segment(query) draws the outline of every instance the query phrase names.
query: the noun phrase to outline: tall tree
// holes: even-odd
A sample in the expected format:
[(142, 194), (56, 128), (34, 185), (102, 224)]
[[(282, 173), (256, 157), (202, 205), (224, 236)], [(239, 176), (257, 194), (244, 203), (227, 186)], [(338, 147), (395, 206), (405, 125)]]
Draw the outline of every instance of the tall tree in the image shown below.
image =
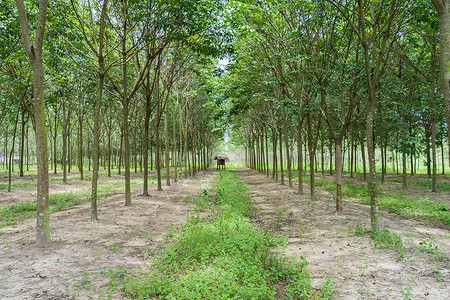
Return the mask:
[(35, 120), (37, 163), (38, 172), (37, 177), (37, 215), (36, 238), (38, 243), (50, 242), (49, 213), (49, 197), (48, 164), (47, 135), (45, 115), (44, 86), (44, 78), (42, 53), (47, 12), (48, 0), (40, 0), (34, 43), (32, 43), (29, 28), (28, 18), (23, 0), (16, 0), (21, 28), (22, 37), (25, 49), (32, 67), (33, 75), (34, 116)]
[(450, 165), (450, 130), (449, 126), (450, 122), (450, 1), (446, 0), (431, 0), (436, 9), (439, 17), (440, 55), (440, 66), (441, 88), (443, 92), (444, 96), (444, 101), (446, 113), (447, 125), (448, 142), (449, 160)]

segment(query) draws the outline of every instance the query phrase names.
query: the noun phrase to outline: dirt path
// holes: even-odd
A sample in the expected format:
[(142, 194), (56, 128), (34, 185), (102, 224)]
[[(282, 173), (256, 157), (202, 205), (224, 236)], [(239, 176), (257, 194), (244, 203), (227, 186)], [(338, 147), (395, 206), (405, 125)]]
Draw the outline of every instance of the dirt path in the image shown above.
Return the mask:
[[(161, 249), (164, 243), (163, 234), (168, 232), (170, 227), (185, 221), (190, 214), (191, 204), (185, 198), (198, 194), (205, 188), (210, 188), (213, 184), (216, 172), (208, 170), (170, 187), (164, 187), (164, 192), (157, 192), (153, 185), (150, 197), (137, 196), (142, 193), (142, 186), (132, 191), (132, 207), (124, 207), (124, 194), (117, 194), (99, 202), (99, 222), (90, 222), (90, 204), (86, 204), (52, 214), (50, 218), (52, 243), (45, 245), (35, 244), (35, 220), (29, 220), (14, 227), (0, 229), (0, 299), (98, 299), (106, 294), (107, 277), (103, 275), (106, 269), (123, 268), (129, 271), (135, 271), (146, 266), (149, 258)], [(34, 187), (29, 187), (28, 193), (33, 192)], [(113, 295), (113, 299), (122, 298), (118, 295)], [(73, 187), (69, 184), (64, 190)]]
[[(292, 190), (248, 169), (237, 169), (251, 189), (254, 200), (259, 209), (256, 222), (271, 231), (289, 237), (289, 242), (285, 250), (285, 255), (297, 257), (304, 256), (309, 263), (308, 268), (311, 274), (313, 286), (317, 287), (329, 278), (333, 279), (340, 299), (448, 299), (450, 295), (450, 266), (448, 262), (443, 262), (436, 258), (443, 255), (450, 258), (450, 233), (447, 227), (439, 228), (422, 221), (403, 218), (397, 215), (380, 211), (380, 226), (402, 237), (405, 251), (405, 259), (401, 261), (397, 252), (392, 249), (373, 249), (373, 245), (367, 234), (363, 236), (355, 236), (350, 233), (349, 226), (361, 225), (370, 228), (370, 206), (359, 204), (356, 200), (344, 199), (344, 212), (341, 216), (335, 213), (332, 197), (328, 192), (318, 189), (318, 200), (309, 203), (309, 185), (304, 185), (305, 195), (300, 196), (296, 192), (297, 186)], [(422, 242), (431, 242), (438, 247), (438, 251), (420, 251), (419, 248), (429, 247)]]

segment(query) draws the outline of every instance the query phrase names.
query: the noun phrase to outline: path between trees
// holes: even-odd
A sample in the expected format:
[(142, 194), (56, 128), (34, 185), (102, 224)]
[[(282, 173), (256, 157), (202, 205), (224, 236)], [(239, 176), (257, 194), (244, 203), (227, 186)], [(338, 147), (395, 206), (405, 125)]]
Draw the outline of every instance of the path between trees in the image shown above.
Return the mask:
[[(395, 214), (380, 211), (380, 226), (402, 237), (405, 251), (405, 259), (401, 261), (397, 252), (391, 249), (373, 249), (373, 244), (368, 234), (357, 236), (351, 233), (350, 227), (354, 228), (359, 224), (370, 229), (370, 206), (358, 203), (356, 199), (344, 199), (344, 214), (338, 215), (334, 211), (335, 204), (331, 194), (321, 189), (317, 189), (318, 200), (311, 202), (308, 194), (298, 195), (296, 187), (291, 189), (249, 169), (237, 169), (244, 182), (251, 187), (253, 199), (259, 209), (256, 222), (270, 231), (288, 237), (289, 241), (284, 253), (289, 256), (306, 258), (314, 287), (318, 287), (329, 278), (333, 280), (340, 299), (359, 299), (363, 298), (376, 299), (446, 299), (450, 293), (450, 267), (448, 263), (439, 261), (431, 251), (419, 250), (428, 247), (430, 240), (439, 250), (441, 255), (450, 257), (450, 234), (448, 230), (431, 226), (422, 221), (403, 218)], [(308, 190), (306, 183), (304, 190)]]

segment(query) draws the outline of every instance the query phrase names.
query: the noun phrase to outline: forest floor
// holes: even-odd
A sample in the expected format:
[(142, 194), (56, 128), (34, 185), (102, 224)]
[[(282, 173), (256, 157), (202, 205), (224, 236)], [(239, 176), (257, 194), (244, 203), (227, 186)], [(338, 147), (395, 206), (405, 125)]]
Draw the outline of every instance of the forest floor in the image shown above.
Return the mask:
[[(252, 190), (253, 199), (260, 210), (257, 216), (256, 222), (274, 233), (288, 237), (289, 241), (285, 251), (285, 255), (299, 258), (303, 256), (307, 261), (313, 284), (317, 287), (328, 278), (332, 279), (339, 299), (448, 299), (450, 295), (450, 267), (448, 259), (450, 255), (450, 227), (443, 224), (436, 224), (423, 220), (407, 218), (381, 209), (379, 215), (380, 227), (400, 237), (403, 242), (403, 249), (394, 248), (378, 249), (386, 245), (375, 243), (363, 229), (370, 229), (370, 206), (361, 204), (360, 199), (343, 199), (344, 212), (340, 215), (336, 214), (333, 196), (328, 192), (318, 188), (316, 201), (310, 201), (309, 185), (304, 184), (305, 195), (299, 195), (297, 191), (298, 185), (294, 182), (294, 189), (290, 189), (264, 176), (245, 169), (237, 170)], [(448, 192), (439, 192), (433, 197), (449, 202)], [(398, 188), (398, 185), (391, 184), (390, 188)], [(422, 188), (423, 194), (428, 193)]]
[[(286, 236), (289, 240), (284, 252), (289, 257), (307, 259), (313, 287), (318, 288), (322, 282), (331, 279), (338, 299), (448, 299), (450, 292), (450, 227), (441, 223), (406, 217), (380, 209), (380, 227), (389, 231), (385, 240), (397, 236), (402, 239), (402, 246), (392, 243), (374, 242), (366, 231), (370, 226), (370, 207), (361, 203), (360, 199), (344, 198), (344, 212), (339, 215), (335, 213), (333, 196), (323, 189), (317, 188), (317, 200), (310, 201), (308, 184), (304, 184), (305, 195), (298, 195), (296, 182), (293, 190), (249, 169), (235, 169), (249, 187), (257, 209), (253, 219), (260, 226), (275, 234)], [(108, 270), (123, 270), (124, 275), (146, 268), (151, 257), (160, 252), (168, 242), (164, 237), (172, 227), (183, 223), (191, 216), (196, 214), (192, 198), (206, 189), (213, 189), (217, 181), (217, 171), (207, 170), (157, 192), (154, 184), (150, 185), (151, 197), (141, 197), (142, 186), (138, 185), (132, 191), (132, 207), (124, 207), (124, 193), (117, 193), (99, 201), (99, 222), (90, 221), (90, 203), (51, 213), (50, 220), (52, 243), (44, 245), (35, 244), (35, 220), (31, 219), (0, 229), (0, 299), (99, 299), (111, 294), (111, 300), (124, 298), (120, 291), (108, 289)], [(35, 196), (35, 185), (13, 188), (13, 194), (0, 189), (0, 208), (20, 200), (32, 201)], [(67, 184), (57, 181), (50, 183), (51, 194), (90, 188), (90, 181), (70, 180)], [(448, 202), (450, 198), (446, 191), (429, 195), (437, 201)], [(112, 179), (102, 175), (100, 182), (105, 183), (123, 179), (123, 175), (113, 175)], [(411, 193), (428, 195), (425, 188), (411, 187)], [(398, 183), (387, 183), (386, 188), (398, 188)]]

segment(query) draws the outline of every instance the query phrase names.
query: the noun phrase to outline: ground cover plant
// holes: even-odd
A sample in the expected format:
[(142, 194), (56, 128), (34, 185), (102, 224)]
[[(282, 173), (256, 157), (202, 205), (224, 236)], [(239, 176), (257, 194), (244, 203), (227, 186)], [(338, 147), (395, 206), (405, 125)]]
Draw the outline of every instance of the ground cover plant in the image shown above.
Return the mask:
[[(7, 226), (12, 226), (23, 220), (35, 217), (36, 213), (36, 201), (21, 201), (16, 204), (6, 205), (0, 208), (0, 228)], [(89, 201), (90, 190), (89, 187), (75, 191), (71, 191), (63, 193), (54, 194), (49, 197), (50, 212), (54, 212), (76, 206)], [(116, 180), (99, 185), (98, 198), (100, 200), (116, 193), (123, 192), (124, 189), (123, 180)], [(131, 181), (132, 187), (142, 184), (142, 178), (136, 178)]]
[[(418, 194), (413, 196), (400, 189), (388, 189), (378, 186), (378, 205), (386, 209), (390, 212), (396, 213), (408, 217), (415, 217), (441, 222), (450, 226), (450, 209), (448, 204), (431, 200)], [(366, 183), (354, 183), (348, 179), (342, 186), (342, 194), (346, 197), (361, 199), (361, 202), (370, 206), (370, 200), (369, 189)], [(324, 177), (316, 178), (316, 186), (323, 188), (334, 195), (336, 187), (335, 181), (331, 181)], [(428, 187), (429, 181), (421, 181), (411, 180), (413, 186), (422, 187)], [(449, 183), (443, 182), (438, 185), (444, 190), (449, 189)], [(292, 177), (298, 178), (297, 173)], [(304, 180), (307, 178), (304, 175)]]
[[(248, 217), (254, 212), (247, 186), (239, 181), (235, 173), (230, 171), (222, 171), (215, 195), (209, 197), (206, 191), (199, 196), (201, 200), (217, 207), (218, 213), (201, 217), (197, 216), (190, 218), (186, 224), (172, 231), (168, 236), (176, 242), (167, 248), (151, 264), (150, 270), (131, 276), (124, 277), (123, 289), (130, 297), (142, 299), (155, 297), (165, 299), (272, 299), (276, 296), (292, 299), (327, 298), (332, 294), (331, 282), (326, 282), (319, 292), (311, 289), (306, 260), (292, 262), (280, 255), (279, 251), (285, 243), (285, 239), (271, 234), (257, 227)], [(116, 278), (117, 272), (111, 272), (111, 277)]]

